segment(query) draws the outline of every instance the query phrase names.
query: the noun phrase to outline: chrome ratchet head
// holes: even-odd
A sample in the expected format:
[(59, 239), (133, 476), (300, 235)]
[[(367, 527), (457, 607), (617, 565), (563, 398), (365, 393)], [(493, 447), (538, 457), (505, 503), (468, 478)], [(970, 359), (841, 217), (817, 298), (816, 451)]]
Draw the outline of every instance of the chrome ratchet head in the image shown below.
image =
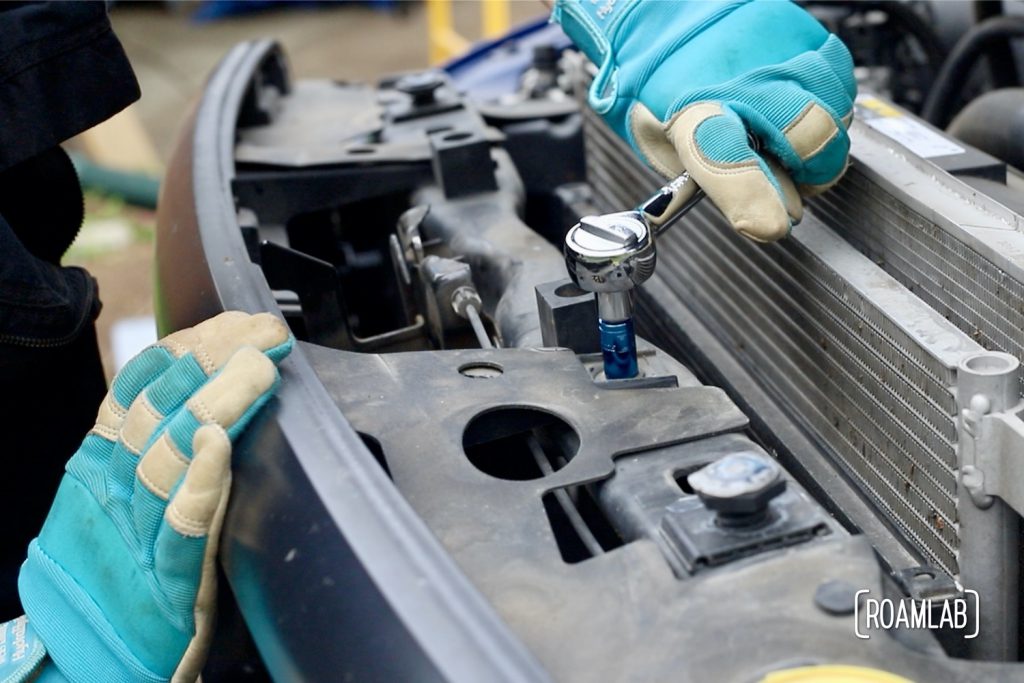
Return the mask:
[(565, 240), (564, 253), (568, 271), (572, 280), (583, 290), (600, 293), (623, 292), (632, 289), (646, 280), (653, 274), (656, 262), (654, 235), (643, 214), (639, 210), (584, 217), (568, 231)]
[(627, 291), (641, 284), (653, 275), (656, 263), (655, 237), (684, 215), (704, 197), (704, 193), (694, 186), (686, 173), (661, 188), (635, 210), (585, 217), (568, 231), (565, 241), (564, 253), (570, 277), (581, 289), (598, 293)]

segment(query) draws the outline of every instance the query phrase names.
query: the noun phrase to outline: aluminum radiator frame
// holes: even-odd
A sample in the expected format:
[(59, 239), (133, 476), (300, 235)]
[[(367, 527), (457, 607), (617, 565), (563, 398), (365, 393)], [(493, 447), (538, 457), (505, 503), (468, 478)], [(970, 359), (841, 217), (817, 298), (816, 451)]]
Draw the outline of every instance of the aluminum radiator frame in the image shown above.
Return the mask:
[[(683, 223), (659, 238), (659, 267), (650, 285), (641, 294), (641, 330), (662, 347), (677, 350), (694, 344), (680, 339), (669, 308), (679, 305), (722, 346), (787, 417), (797, 424), (908, 545), (930, 564), (988, 596), (988, 602), (1016, 603), (1017, 516), (1000, 502), (994, 510), (982, 511), (958, 493), (956, 369), (966, 357), (994, 349), (1024, 356), (1024, 239), (1021, 216), (859, 121), (851, 126), (852, 165), (837, 187), (814, 200), (789, 239), (763, 246), (736, 235), (709, 201), (693, 211)], [(587, 107), (582, 107), (586, 121), (587, 172), (598, 209), (608, 212), (634, 206), (662, 181)], [(1016, 654), (1016, 604), (995, 617), (1005, 637), (995, 657)], [(909, 560), (876, 535), (872, 540), (891, 568), (897, 570)]]

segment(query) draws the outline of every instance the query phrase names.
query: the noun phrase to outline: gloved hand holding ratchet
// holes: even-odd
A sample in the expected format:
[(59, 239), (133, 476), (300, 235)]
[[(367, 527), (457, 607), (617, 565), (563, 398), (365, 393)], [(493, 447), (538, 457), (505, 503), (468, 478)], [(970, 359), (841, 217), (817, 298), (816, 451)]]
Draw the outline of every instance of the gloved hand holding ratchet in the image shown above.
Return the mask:
[(650, 166), (669, 178), (685, 172), (706, 192), (737, 231), (757, 241), (773, 241), (786, 236), (802, 216), (801, 197), (820, 193), (835, 183), (846, 169), (849, 147), (847, 128), (851, 122), (856, 91), (852, 59), (846, 47), (803, 9), (785, 0), (557, 0), (551, 17), (599, 68), (589, 92), (589, 103)]

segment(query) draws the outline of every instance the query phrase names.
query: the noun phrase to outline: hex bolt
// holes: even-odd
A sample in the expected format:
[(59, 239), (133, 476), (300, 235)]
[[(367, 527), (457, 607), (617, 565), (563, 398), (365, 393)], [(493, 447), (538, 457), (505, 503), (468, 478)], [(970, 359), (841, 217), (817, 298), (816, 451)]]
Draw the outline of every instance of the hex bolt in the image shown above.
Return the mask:
[(716, 522), (720, 527), (733, 528), (747, 528), (759, 526), (768, 521), (770, 501), (783, 493), (787, 485), (781, 469), (773, 459), (764, 454), (753, 451), (746, 451), (728, 455), (688, 475), (688, 482), (705, 506), (716, 513)]

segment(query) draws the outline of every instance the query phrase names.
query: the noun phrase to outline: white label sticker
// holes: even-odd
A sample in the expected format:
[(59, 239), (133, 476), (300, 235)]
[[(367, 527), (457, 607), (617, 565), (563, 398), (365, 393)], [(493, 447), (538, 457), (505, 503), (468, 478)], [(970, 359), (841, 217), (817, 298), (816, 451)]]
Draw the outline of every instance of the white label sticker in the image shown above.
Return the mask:
[(896, 118), (880, 117), (866, 121), (868, 125), (889, 137), (905, 147), (918, 156), (924, 158), (938, 157), (965, 153), (965, 149), (920, 123), (904, 116)]
[(870, 96), (858, 96), (856, 117), (865, 123), (908, 149), (919, 157), (928, 158), (946, 156), (965, 153), (966, 149), (882, 101)]

